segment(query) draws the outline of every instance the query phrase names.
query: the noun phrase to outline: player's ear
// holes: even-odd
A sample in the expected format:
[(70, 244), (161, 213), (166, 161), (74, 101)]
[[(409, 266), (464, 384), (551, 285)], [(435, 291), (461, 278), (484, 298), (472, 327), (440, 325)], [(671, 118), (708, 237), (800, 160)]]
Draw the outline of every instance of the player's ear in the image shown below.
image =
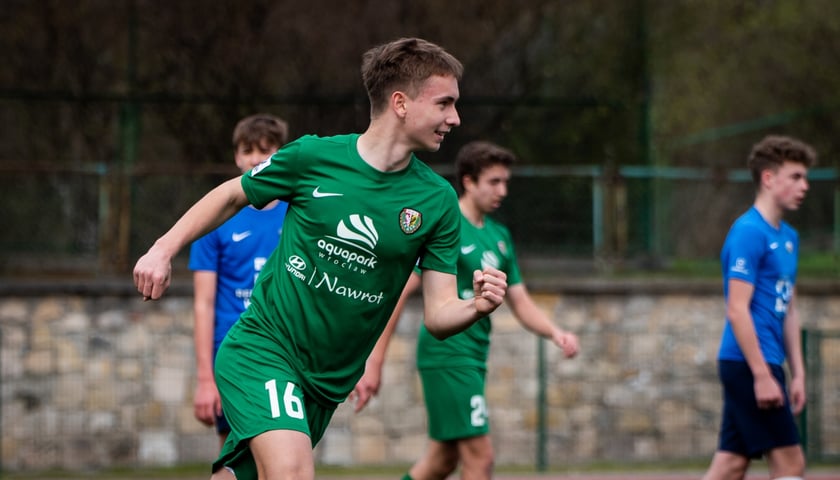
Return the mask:
[(477, 180), (470, 175), (464, 175), (461, 180), (462, 184), (462, 188), (464, 192), (468, 191), (472, 188), (477, 184)]
[(399, 118), (404, 118), (406, 114), (407, 110), (407, 96), (404, 92), (397, 90), (392, 93), (390, 99), (390, 106), (392, 110), (396, 113)]
[(760, 176), (762, 186), (768, 186), (777, 172), (771, 168), (767, 168), (762, 170)]

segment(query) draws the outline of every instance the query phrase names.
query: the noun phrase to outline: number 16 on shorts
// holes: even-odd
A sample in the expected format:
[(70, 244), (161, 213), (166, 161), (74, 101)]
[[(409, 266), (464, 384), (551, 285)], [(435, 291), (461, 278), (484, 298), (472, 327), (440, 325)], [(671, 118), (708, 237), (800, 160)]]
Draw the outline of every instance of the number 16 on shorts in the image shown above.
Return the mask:
[(273, 379), (265, 382), (265, 388), (268, 393), (270, 409), (272, 418), (277, 418), (285, 415), (292, 418), (299, 419), (304, 419), (304, 408), (301, 398), (295, 395), (295, 390), (296, 386), (291, 382), (286, 382), (283, 393), (282, 404), (282, 411), (276, 380)]

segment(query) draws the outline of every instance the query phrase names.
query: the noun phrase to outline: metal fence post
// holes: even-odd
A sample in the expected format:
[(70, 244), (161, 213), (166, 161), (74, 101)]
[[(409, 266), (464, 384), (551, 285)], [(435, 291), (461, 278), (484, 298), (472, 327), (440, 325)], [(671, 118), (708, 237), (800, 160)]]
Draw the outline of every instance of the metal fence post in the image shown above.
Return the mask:
[[(3, 402), (3, 378), (2, 355), (0, 355), (0, 438), (2, 438), (3, 426), (2, 422)], [(2, 442), (0, 439), (0, 478), (3, 477), (3, 457)], [(3, 340), (3, 332), (1, 327), (0, 329), (0, 350), (2, 350)]]
[(537, 336), (537, 343), (538, 379), (537, 406), (537, 462), (536, 469), (540, 472), (545, 472), (548, 466), (546, 437), (547, 421), (546, 390), (547, 376), (544, 353), (545, 353), (544, 338)]
[[(802, 447), (807, 458), (809, 455), (810, 449), (808, 439), (809, 428), (808, 427), (808, 409), (807, 402), (799, 417), (799, 425)], [(801, 348), (806, 371), (806, 378), (812, 378), (809, 371), (809, 366), (810, 364), (808, 355), (809, 353), (809, 330), (803, 328), (801, 331)], [(807, 392), (809, 400), (813, 400), (809, 392)], [(811, 389), (806, 387), (806, 391)]]

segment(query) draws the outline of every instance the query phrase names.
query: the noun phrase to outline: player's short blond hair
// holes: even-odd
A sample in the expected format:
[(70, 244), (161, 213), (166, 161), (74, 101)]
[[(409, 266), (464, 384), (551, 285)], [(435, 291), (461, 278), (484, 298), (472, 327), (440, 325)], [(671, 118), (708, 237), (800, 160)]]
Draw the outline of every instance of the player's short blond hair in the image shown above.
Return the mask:
[(463, 73), (463, 66), (456, 58), (434, 43), (418, 38), (403, 38), (372, 48), (363, 54), (361, 70), (363, 82), (369, 98), (371, 107), (371, 115), (375, 116), (385, 110), (391, 94), (397, 90), (402, 90), (411, 97), (416, 96), (424, 82), (433, 75), (452, 76), (460, 80)]

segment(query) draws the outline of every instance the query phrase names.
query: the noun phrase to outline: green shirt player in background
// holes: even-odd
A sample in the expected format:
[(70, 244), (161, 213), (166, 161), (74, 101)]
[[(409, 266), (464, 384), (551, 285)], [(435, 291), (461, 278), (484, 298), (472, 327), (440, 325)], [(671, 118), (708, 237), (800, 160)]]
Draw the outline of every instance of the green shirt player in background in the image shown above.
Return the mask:
[[(490, 316), (483, 318), (461, 333), (442, 340), (436, 338), (426, 327), (421, 327), (417, 348), (417, 364), (424, 391), (430, 441), (427, 451), (404, 478), (417, 480), (446, 479), (461, 463), (461, 479), (489, 479), (492, 475), (494, 453), (489, 435), (488, 412), (484, 394), (486, 366), (490, 341), (491, 321)], [(511, 164), (516, 160), (513, 153), (492, 143), (479, 141), (470, 143), (461, 148), (456, 158), (456, 185), (460, 193), (459, 204), (462, 215), (458, 265), (458, 287), (461, 298), (472, 298), (472, 270), (492, 266), (506, 273), (509, 286), (506, 299), (518, 321), (529, 331), (552, 340), (569, 359), (578, 353), (578, 340), (576, 336), (555, 326), (550, 319), (533, 301), (521, 279), (512, 240), (508, 229), (488, 216), (498, 208), (506, 196)], [(391, 320), (368, 360), (366, 372), (352, 394), (358, 412), (380, 387), (381, 369), (387, 345), (407, 297), (420, 286), (427, 273), (411, 275)]]
[(459, 332), (493, 311), (505, 299), (506, 275), (492, 266), (473, 272), (474, 299), (460, 300), (455, 276), (460, 223), (456, 196), (451, 186), (413, 155), (414, 150), (436, 151), (448, 132), (461, 123), (455, 106), (463, 65), (439, 46), (420, 39), (406, 38), (375, 47), (363, 55), (362, 77), (371, 102), (371, 122), (365, 133), (327, 137), (305, 136), (286, 145), (269, 159), (242, 176), (221, 184), (196, 203), (138, 260), (133, 275), (138, 291), (147, 299), (159, 299), (170, 283), (171, 261), (178, 251), (249, 204), (259, 208), (278, 198), (289, 204), (280, 243), (267, 261), (252, 292), (251, 303), (220, 346), (215, 368), (216, 380), (232, 430), (213, 469), (213, 479), (314, 479), (313, 446), (320, 440), (337, 405), (346, 399), (365, 370), (365, 361), (379, 337), (415, 264), (423, 270), (424, 313), (427, 330), (441, 339)]

